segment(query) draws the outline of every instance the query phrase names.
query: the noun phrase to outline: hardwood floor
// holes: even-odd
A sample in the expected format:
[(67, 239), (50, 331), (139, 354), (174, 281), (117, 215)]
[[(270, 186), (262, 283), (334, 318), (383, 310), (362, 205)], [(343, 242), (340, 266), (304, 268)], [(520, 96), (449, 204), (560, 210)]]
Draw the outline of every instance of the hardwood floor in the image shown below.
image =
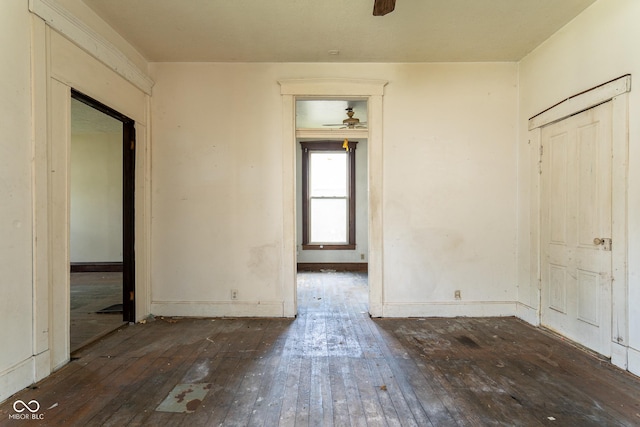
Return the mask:
[(84, 346), (120, 327), (124, 324), (122, 311), (115, 313), (98, 313), (98, 311), (115, 304), (122, 304), (122, 272), (72, 272), (70, 278), (70, 348), (72, 353)]
[[(160, 318), (148, 323), (128, 326), (79, 351), (75, 360), (34, 387), (19, 393), (0, 405), (0, 425), (147, 426), (521, 426), (640, 426), (640, 380), (581, 350), (560, 339), (513, 318), (399, 319), (370, 319), (367, 313), (366, 273), (300, 273), (299, 278), (299, 316), (295, 319), (216, 319)], [(38, 401), (41, 420), (16, 420), (13, 403)]]

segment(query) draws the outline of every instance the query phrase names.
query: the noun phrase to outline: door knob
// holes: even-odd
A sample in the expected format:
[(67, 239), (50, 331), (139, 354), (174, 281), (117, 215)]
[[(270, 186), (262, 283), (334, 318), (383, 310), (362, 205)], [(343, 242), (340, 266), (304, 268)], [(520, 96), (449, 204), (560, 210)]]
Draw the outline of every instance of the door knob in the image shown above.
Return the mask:
[(610, 238), (594, 238), (593, 243), (598, 246), (602, 245), (604, 251), (611, 251), (612, 245), (612, 239)]

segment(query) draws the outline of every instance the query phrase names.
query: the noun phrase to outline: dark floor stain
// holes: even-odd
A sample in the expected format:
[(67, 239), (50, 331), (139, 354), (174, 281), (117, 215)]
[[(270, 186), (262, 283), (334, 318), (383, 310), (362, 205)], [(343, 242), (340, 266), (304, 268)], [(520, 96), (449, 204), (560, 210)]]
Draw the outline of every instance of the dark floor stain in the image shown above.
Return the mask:
[(194, 399), (188, 402), (187, 401), (186, 407), (187, 411), (192, 412), (196, 410), (199, 406), (201, 402), (201, 400), (199, 399)]
[(176, 399), (178, 403), (179, 403), (183, 402), (184, 398), (185, 398), (187, 393), (190, 393), (194, 391), (190, 388), (188, 389), (183, 391), (175, 396)]
[(473, 348), (480, 348), (480, 344), (479, 346), (474, 340), (467, 336), (460, 336), (455, 338), (462, 344), (468, 347)]

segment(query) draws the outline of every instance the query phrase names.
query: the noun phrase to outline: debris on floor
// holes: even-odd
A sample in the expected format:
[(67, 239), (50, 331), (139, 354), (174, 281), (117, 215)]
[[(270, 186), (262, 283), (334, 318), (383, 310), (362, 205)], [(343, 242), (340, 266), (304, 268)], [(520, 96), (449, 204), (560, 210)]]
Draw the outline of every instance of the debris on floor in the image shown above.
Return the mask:
[(212, 385), (211, 383), (203, 383), (199, 384), (177, 384), (174, 388), (158, 407), (155, 410), (161, 412), (186, 413), (192, 413), (199, 407)]

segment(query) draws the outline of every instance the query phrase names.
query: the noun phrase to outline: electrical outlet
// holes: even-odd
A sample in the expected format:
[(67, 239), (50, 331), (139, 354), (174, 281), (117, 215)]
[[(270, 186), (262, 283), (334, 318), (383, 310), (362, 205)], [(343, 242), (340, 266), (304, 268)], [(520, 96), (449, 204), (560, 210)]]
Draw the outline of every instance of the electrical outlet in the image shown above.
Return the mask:
[(232, 289), (231, 292), (231, 300), (237, 300), (238, 298), (238, 290), (234, 289)]
[(363, 254), (360, 254), (360, 259), (363, 260), (365, 259), (365, 254), (361, 253)]
[(460, 300), (461, 298), (461, 291), (459, 290), (455, 290), (454, 293), (454, 297), (456, 300)]

